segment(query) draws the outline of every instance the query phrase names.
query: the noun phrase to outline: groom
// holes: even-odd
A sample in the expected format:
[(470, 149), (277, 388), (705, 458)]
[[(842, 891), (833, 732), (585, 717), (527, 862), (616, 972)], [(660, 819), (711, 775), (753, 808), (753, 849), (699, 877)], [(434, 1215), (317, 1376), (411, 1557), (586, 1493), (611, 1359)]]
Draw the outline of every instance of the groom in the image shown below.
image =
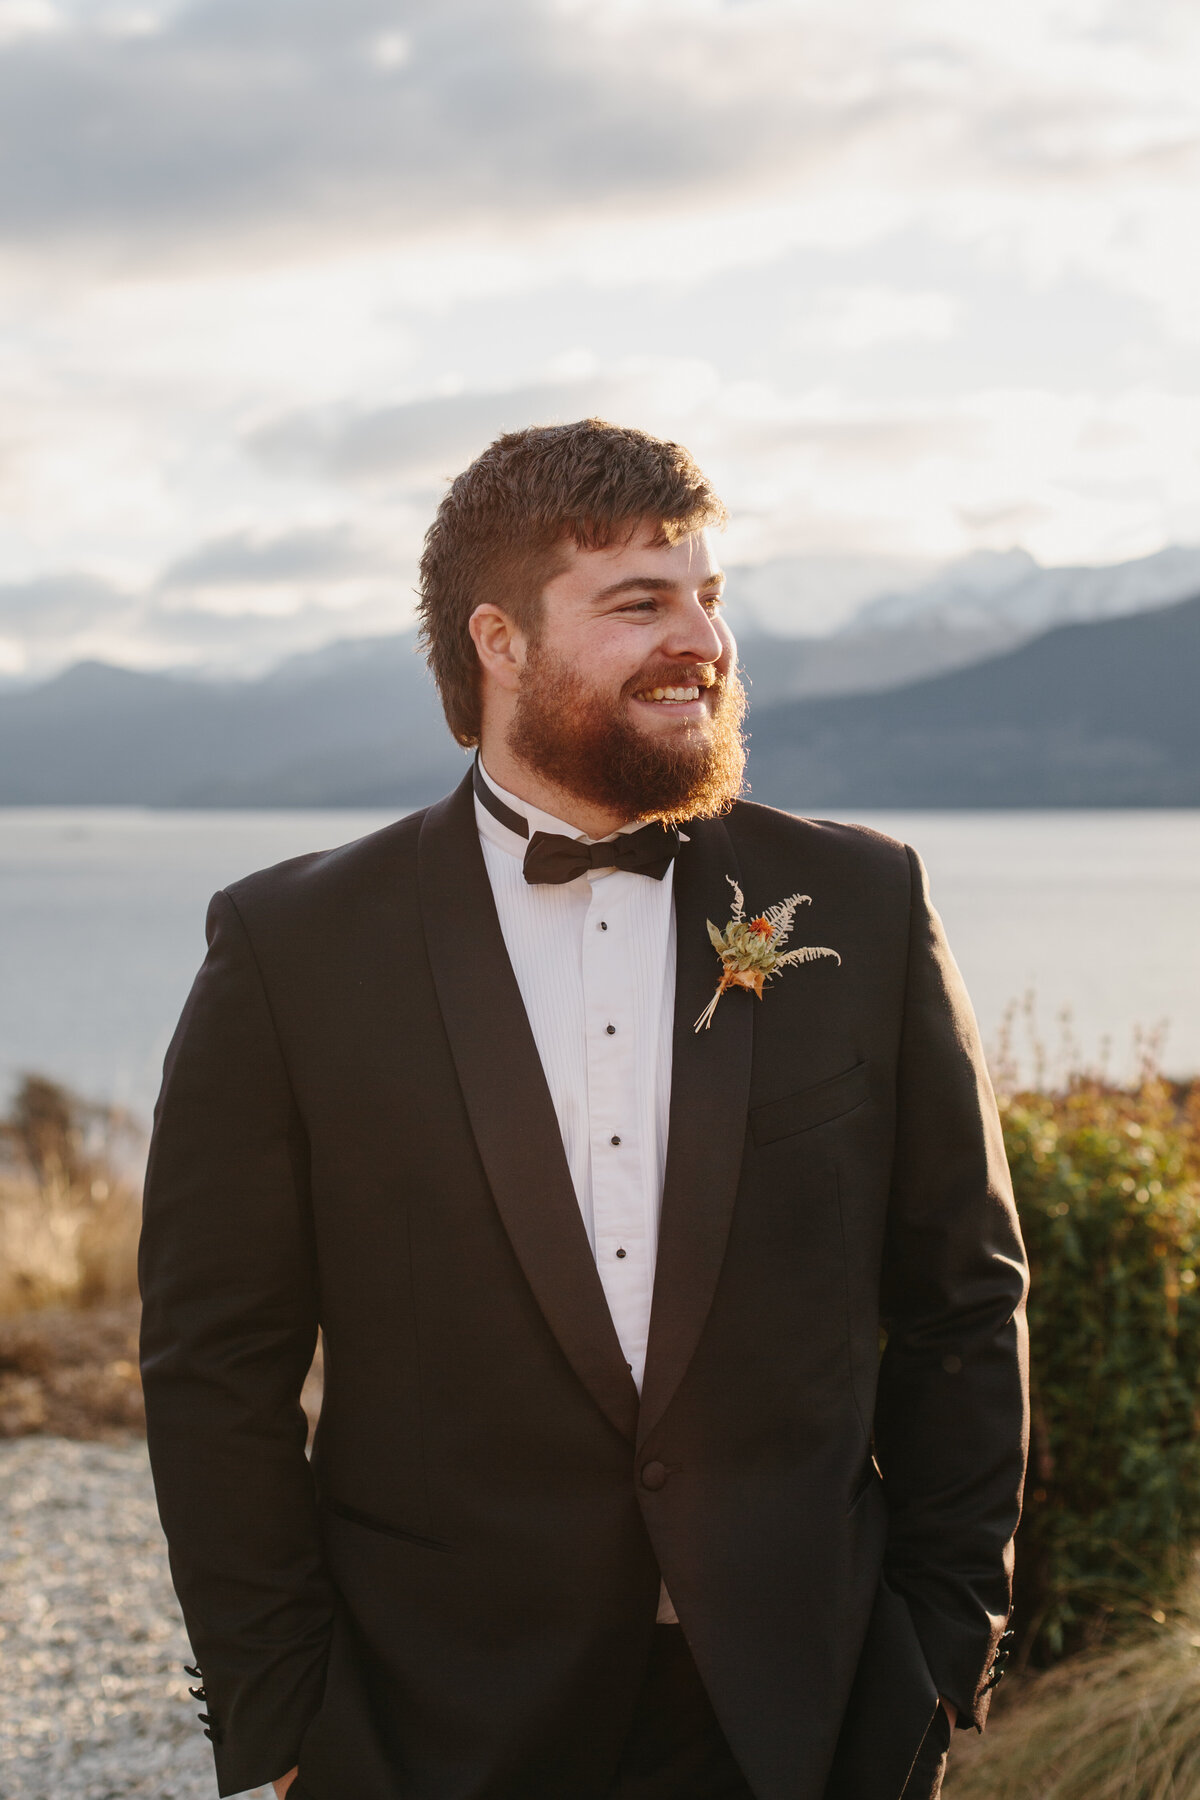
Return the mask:
[[(420, 592), (425, 644), (453, 735), (478, 755), (450, 797), (357, 843), (252, 875), (212, 901), (208, 953), (169, 1051), (146, 1184), (143, 1369), (154, 1475), (223, 1796), (270, 1782), (291, 1800), (919, 1800), (937, 1793), (952, 1723), (982, 1725), (1007, 1610), (1025, 1440), (1022, 1255), (997, 1119), (972, 1015), (913, 852), (876, 833), (741, 804), (743, 699), (709, 530), (725, 519), (719, 500), (680, 446), (593, 420), (502, 436), (450, 487), (427, 539)], [(322, 1327), (326, 1394), (310, 1466), (298, 1396)], [(771, 967), (773, 956), (810, 944), (837, 953)], [(790, 930), (775, 908), (801, 894)]]

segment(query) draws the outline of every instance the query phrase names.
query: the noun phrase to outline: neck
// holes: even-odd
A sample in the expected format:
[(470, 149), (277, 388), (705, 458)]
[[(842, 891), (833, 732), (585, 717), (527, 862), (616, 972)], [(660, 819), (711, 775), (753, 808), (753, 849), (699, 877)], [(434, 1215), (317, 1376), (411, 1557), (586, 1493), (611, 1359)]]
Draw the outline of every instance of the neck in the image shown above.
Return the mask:
[(494, 741), (486, 732), (481, 745), (481, 760), (488, 775), (500, 786), (521, 800), (567, 823), (591, 838), (605, 838), (628, 822), (626, 815), (596, 806), (543, 777), (539, 772), (513, 757), (503, 740)]

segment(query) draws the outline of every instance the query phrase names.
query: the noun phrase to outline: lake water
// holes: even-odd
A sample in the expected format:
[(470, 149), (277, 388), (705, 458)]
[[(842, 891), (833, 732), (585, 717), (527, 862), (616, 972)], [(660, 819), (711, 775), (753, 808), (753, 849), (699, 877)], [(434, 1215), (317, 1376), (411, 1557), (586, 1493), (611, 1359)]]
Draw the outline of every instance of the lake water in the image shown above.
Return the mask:
[[(253, 869), (295, 854), (348, 841), (387, 822), (385, 813), (152, 812), (133, 809), (0, 809), (0, 1082), (6, 1091), (17, 1072), (29, 1068), (65, 1081), (87, 1096), (119, 1102), (148, 1120), (167, 1043), (203, 950), (206, 901), (215, 889)], [(1056, 1058), (1062, 1009), (1069, 1009), (1082, 1056), (1095, 1062), (1109, 1039), (1109, 1068), (1120, 1074), (1133, 1066), (1135, 1033), (1162, 1030), (1164, 1067), (1177, 1074), (1200, 1071), (1200, 811), (979, 813), (908, 812), (861, 815), (864, 821), (916, 845), (929, 867), (933, 891), (991, 1047), (1007, 1008), (1034, 993), (1041, 1033)]]

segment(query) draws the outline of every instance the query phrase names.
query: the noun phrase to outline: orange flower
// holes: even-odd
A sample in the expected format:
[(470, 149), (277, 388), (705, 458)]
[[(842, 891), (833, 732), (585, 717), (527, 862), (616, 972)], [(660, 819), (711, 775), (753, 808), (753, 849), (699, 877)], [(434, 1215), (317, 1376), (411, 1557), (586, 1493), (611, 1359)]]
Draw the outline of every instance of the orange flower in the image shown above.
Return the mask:
[(804, 946), (785, 952), (781, 949), (790, 935), (797, 906), (811, 903), (809, 895), (793, 894), (750, 921), (745, 921), (743, 892), (734, 877), (725, 877), (734, 892), (733, 916), (722, 931), (710, 920), (706, 921), (709, 939), (720, 961), (722, 971), (713, 997), (696, 1022), (696, 1032), (709, 1027), (721, 996), (733, 987), (742, 987), (762, 999), (765, 982), (787, 966), (829, 957), (840, 963), (840, 955), (826, 947)]

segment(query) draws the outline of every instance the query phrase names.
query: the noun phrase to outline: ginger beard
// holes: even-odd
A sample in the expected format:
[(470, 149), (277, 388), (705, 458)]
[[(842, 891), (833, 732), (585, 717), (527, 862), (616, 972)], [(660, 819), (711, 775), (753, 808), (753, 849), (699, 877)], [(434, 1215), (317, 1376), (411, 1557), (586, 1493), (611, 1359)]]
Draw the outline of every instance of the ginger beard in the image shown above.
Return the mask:
[[(623, 687), (616, 701), (590, 687), (576, 668), (534, 642), (529, 648), (507, 741), (510, 752), (537, 774), (579, 799), (634, 820), (660, 820), (672, 824), (725, 812), (741, 793), (746, 755), (741, 729), (747, 697), (735, 670), (712, 679), (711, 666), (641, 672)], [(641, 730), (629, 713), (630, 697), (654, 686), (701, 686), (714, 696), (707, 724), (683, 723), (670, 732)]]

